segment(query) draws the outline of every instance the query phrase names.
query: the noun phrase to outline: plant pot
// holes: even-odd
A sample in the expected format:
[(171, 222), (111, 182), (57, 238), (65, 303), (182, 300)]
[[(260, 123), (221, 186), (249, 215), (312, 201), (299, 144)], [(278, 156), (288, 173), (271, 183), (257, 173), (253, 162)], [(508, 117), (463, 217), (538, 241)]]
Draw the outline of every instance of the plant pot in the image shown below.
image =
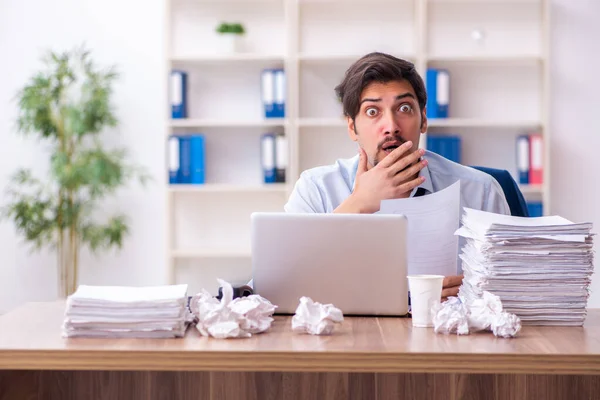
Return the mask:
[(227, 33), (223, 33), (218, 35), (218, 47), (221, 53), (228, 54), (232, 54), (240, 51), (241, 36), (237, 34)]

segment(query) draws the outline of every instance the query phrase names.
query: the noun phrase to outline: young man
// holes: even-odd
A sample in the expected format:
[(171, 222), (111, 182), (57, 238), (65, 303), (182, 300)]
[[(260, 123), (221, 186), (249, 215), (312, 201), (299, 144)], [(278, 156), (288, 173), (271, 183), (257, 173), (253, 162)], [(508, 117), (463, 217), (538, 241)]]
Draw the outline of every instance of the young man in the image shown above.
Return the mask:
[[(381, 53), (371, 53), (356, 61), (347, 71), (343, 80), (335, 89), (343, 105), (343, 112), (347, 119), (349, 137), (358, 144), (359, 154), (349, 159), (339, 159), (334, 164), (306, 170), (301, 175), (285, 207), (285, 211), (301, 213), (373, 213), (379, 210), (381, 200), (426, 195), (443, 189), (461, 180), (461, 206), (503, 214), (510, 214), (510, 210), (500, 186), (496, 180), (486, 173), (453, 162), (433, 153), (419, 149), (419, 138), (427, 129), (426, 105), (427, 97), (424, 83), (412, 63)], [(450, 276), (444, 280), (443, 297), (456, 295), (463, 276)]]

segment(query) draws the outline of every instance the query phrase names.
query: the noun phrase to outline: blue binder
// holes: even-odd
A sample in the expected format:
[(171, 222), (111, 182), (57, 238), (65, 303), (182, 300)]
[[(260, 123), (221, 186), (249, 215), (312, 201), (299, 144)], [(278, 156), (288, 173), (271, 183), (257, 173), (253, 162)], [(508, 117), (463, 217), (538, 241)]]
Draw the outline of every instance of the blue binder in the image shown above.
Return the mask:
[(426, 73), (427, 105), (427, 114), (428, 118), (448, 118), (449, 112), (449, 91), (450, 89), (449, 74), (448, 70), (429, 68)]
[(180, 170), (180, 140), (179, 136), (175, 135), (171, 135), (168, 140), (168, 156), (169, 184), (177, 184), (179, 176)]
[(189, 136), (179, 136), (179, 149), (180, 161), (179, 163), (180, 167), (178, 177), (178, 183), (183, 184), (187, 184), (191, 183), (191, 141)]
[(261, 76), (261, 99), (263, 104), (264, 114), (265, 118), (277, 118), (278, 116), (277, 110), (275, 104), (275, 70), (271, 69), (263, 69)]
[(187, 73), (180, 70), (171, 70), (170, 89), (171, 115), (172, 119), (180, 119), (187, 118)]
[(528, 135), (519, 135), (516, 140), (516, 156), (517, 164), (518, 182), (521, 184), (529, 184), (530, 160), (530, 141)]
[(439, 154), (439, 145), (438, 147), (439, 142), (438, 137), (432, 134), (428, 134), (427, 136), (427, 140), (426, 144), (427, 150), (428, 150), (437, 154)]
[(262, 135), (261, 140), (261, 158), (262, 168), (264, 183), (276, 183), (276, 161), (275, 157), (276, 145), (276, 141), (275, 134), (271, 133), (267, 133)]
[(190, 184), (205, 184), (205, 136), (201, 134), (195, 134), (190, 136)]
[(273, 71), (274, 75), (274, 113), (277, 118), (284, 118), (285, 116), (286, 85), (286, 78), (285, 73), (283, 69), (277, 69)]
[(543, 216), (543, 203), (541, 202), (528, 202), (527, 205), (528, 212), (530, 217), (539, 217)]
[(278, 183), (286, 183), (286, 171), (288, 167), (288, 143), (287, 138), (284, 134), (280, 133), (275, 136), (275, 164), (276, 176), (275, 181)]
[(461, 137), (457, 135), (454, 135), (449, 138), (451, 142), (451, 155), (450, 159), (455, 162), (460, 164), (462, 162), (461, 157), (462, 159), (461, 142)]

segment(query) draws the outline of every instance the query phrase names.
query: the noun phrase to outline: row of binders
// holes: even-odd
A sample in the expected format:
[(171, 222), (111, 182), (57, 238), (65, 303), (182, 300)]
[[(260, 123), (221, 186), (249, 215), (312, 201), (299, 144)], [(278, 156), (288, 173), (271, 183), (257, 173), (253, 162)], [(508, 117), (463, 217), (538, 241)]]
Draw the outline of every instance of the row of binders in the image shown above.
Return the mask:
[(262, 135), (261, 140), (261, 160), (264, 183), (286, 183), (286, 171), (288, 167), (289, 153), (287, 138), (284, 134), (278, 133), (267, 133)]
[(536, 133), (533, 134), (521, 135), (516, 138), (516, 151), (518, 178), (520, 184), (543, 184), (543, 158), (544, 148), (543, 135)]
[(286, 88), (286, 77), (284, 69), (264, 69), (261, 74), (261, 98), (263, 107), (264, 117), (268, 119), (271, 118), (285, 118)]
[[(541, 154), (542, 150), (541, 141), (541, 135), (522, 135), (518, 137), (517, 151), (520, 152), (517, 156), (518, 162), (521, 163), (519, 169), (519, 183), (523, 184), (527, 184), (531, 182), (541, 184), (543, 172), (541, 162)], [(445, 135), (427, 134), (427, 149), (457, 163), (461, 164), (461, 137), (457, 135)], [(543, 216), (543, 204), (541, 201), (527, 200), (528, 215), (531, 217), (538, 217)], [(529, 160), (534, 160), (532, 166)]]
[[(536, 134), (519, 135), (517, 138), (516, 153), (518, 177), (518, 183), (523, 184), (543, 184), (543, 135), (535, 133)], [(427, 134), (427, 149), (457, 163), (461, 163), (461, 138), (457, 135), (443, 135)]]
[[(168, 140), (168, 178), (169, 184), (204, 184), (206, 180), (206, 168), (205, 151), (206, 136), (202, 134), (187, 134), (185, 135), (171, 135)], [(289, 154), (287, 138), (283, 133), (266, 133), (261, 136), (260, 150), (261, 170), (264, 183), (286, 183), (286, 171), (288, 167)]]
[(188, 305), (187, 284), (148, 287), (98, 286), (80, 285), (75, 292), (67, 298), (64, 321), (62, 327), (62, 336), (71, 338), (76, 337), (117, 338), (176, 338), (183, 337), (188, 326), (192, 320)]
[(469, 302), (482, 296), (483, 291), (488, 291), (500, 297), (504, 310), (517, 315), (524, 324), (539, 325), (559, 325), (582, 326), (586, 317), (590, 283), (594, 268), (592, 223), (574, 223), (559, 216), (527, 218), (496, 214), (465, 208), (462, 218), (462, 226), (456, 233), (466, 239), (460, 255), (464, 276), (464, 280), (459, 294)]
[(168, 141), (168, 158), (169, 184), (205, 184), (205, 134), (190, 134), (188, 135), (170, 135)]
[[(286, 114), (285, 110), (286, 98), (286, 75), (284, 70), (280, 68), (265, 69), (261, 72), (260, 81), (261, 88), (256, 97), (260, 96), (264, 118), (268, 119), (273, 118), (284, 118)], [(188, 72), (181, 70), (172, 70), (170, 77), (170, 93), (171, 115), (171, 119), (184, 119), (189, 117), (188, 90)]]

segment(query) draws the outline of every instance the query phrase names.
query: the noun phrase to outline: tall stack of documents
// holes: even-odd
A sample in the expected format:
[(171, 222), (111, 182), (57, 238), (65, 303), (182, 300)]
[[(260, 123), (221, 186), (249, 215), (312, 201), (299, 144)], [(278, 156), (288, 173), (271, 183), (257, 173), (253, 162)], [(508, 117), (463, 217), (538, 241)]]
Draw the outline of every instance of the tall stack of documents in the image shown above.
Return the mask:
[(500, 297), (505, 311), (516, 314), (524, 324), (537, 325), (568, 325), (579, 326), (584, 323), (588, 298), (588, 291), (593, 271), (593, 236), (591, 223), (574, 223), (559, 216), (528, 218), (500, 215), (466, 208), (462, 218), (463, 225), (456, 233), (466, 239), (460, 255), (465, 278), (459, 294), (467, 301), (481, 296), (483, 291), (488, 291)]
[(63, 337), (141, 338), (172, 338), (184, 336), (189, 315), (189, 311), (187, 307), (187, 285), (173, 285), (149, 287), (137, 287), (91, 286), (81, 285), (67, 300), (63, 330)]

